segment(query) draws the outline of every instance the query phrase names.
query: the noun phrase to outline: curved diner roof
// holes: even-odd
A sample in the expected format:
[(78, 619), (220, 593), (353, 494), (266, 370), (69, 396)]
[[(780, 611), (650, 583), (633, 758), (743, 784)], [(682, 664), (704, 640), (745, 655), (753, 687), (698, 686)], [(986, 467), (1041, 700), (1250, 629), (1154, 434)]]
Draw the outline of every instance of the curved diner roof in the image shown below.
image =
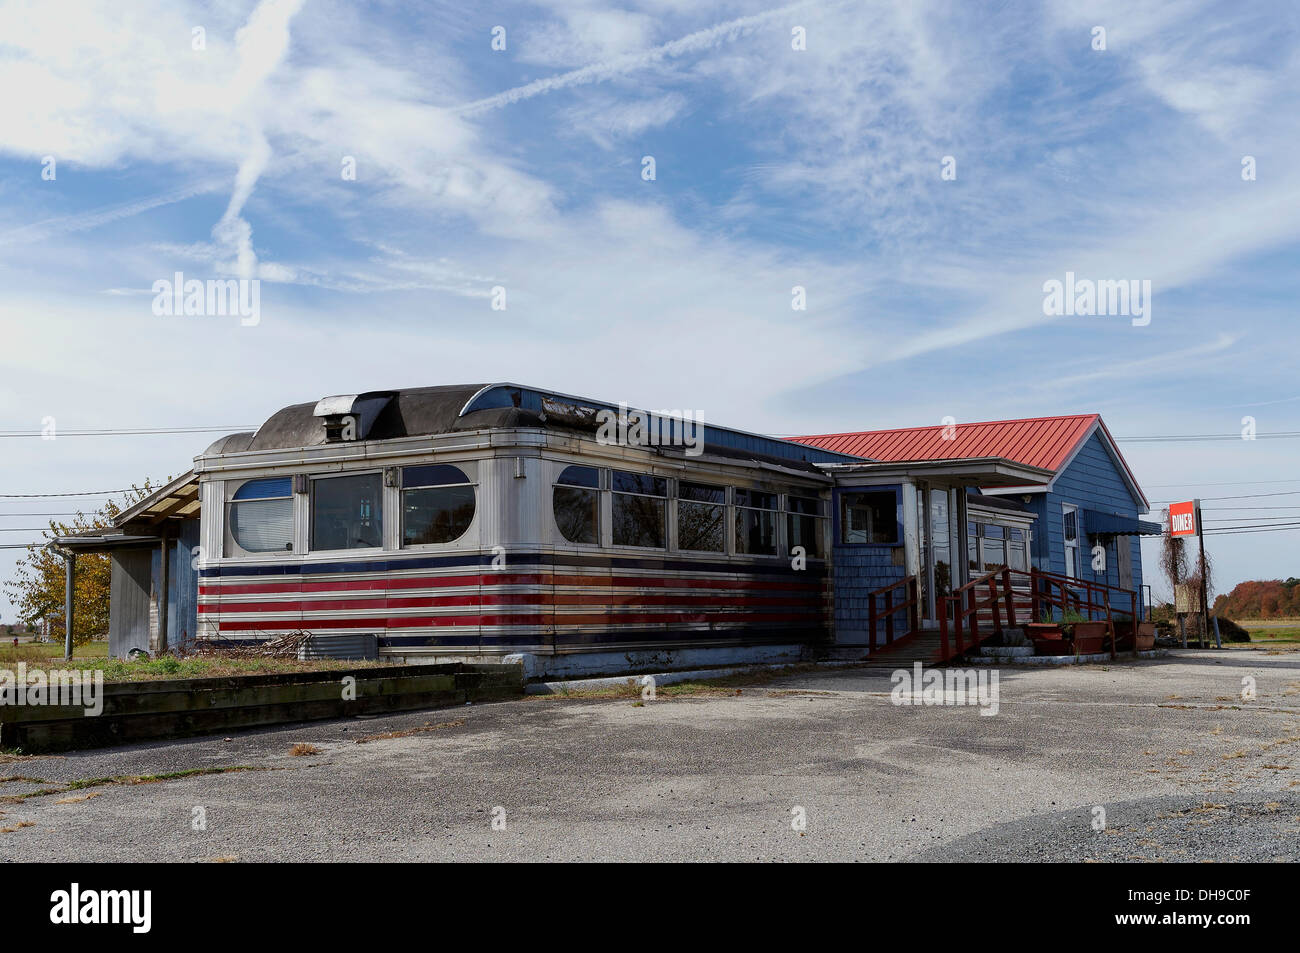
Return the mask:
[[(490, 429), (536, 428), (594, 434), (600, 424), (598, 415), (601, 410), (619, 412), (620, 405), (507, 383), (446, 385), (368, 392), (291, 405), (272, 414), (255, 433), (231, 434), (213, 443), (203, 455), (214, 456), (251, 451), (311, 448), (328, 444), (325, 420), (350, 411), (361, 416), (358, 439), (372, 441)], [(718, 426), (703, 421), (705, 453), (763, 460), (812, 471), (817, 463), (834, 463), (861, 460), (853, 455)]]

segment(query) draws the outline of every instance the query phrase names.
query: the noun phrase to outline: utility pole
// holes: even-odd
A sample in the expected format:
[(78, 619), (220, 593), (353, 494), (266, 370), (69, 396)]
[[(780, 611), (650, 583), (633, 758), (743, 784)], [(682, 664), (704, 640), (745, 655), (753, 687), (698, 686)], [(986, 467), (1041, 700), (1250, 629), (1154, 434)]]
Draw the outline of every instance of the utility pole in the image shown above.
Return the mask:
[(1208, 607), (1208, 576), (1203, 537), (1203, 526), (1200, 499), (1194, 499), (1199, 550), (1199, 563), (1198, 567), (1201, 580), (1201, 605), (1202, 611), (1201, 648), (1208, 647), (1209, 614)]

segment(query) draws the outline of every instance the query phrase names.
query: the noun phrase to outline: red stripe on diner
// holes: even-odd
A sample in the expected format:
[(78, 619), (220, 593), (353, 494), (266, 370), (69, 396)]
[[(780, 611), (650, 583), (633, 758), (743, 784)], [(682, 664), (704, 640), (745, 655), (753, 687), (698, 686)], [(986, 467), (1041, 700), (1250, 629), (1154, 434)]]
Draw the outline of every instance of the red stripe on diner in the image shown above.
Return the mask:
[(490, 587), (514, 585), (665, 588), (694, 588), (736, 590), (771, 589), (794, 591), (822, 589), (823, 582), (797, 582), (669, 577), (601, 576), (554, 574), (529, 574), (509, 575), (495, 574), (435, 577), (397, 577), (349, 581), (279, 583), (220, 585), (199, 585), (200, 595), (224, 595), (381, 590), (390, 591), (398, 589), (452, 587)]
[[(404, 608), (472, 606), (537, 605), (572, 606), (637, 606), (706, 605), (718, 603), (717, 597), (697, 595), (595, 594), (546, 592), (529, 593), (489, 593), (464, 595), (396, 598), (380, 596), (365, 598), (337, 600), (306, 600), (271, 602), (226, 602), (205, 604), (198, 607), (200, 613), (268, 612), (279, 613), (294, 611), (341, 611), (380, 608)], [(749, 595), (732, 597), (726, 601), (728, 605), (751, 606), (800, 606), (820, 603), (820, 595), (794, 596), (786, 594), (773, 596)]]
[(391, 617), (387, 619), (267, 620), (219, 622), (219, 631), (264, 631), (351, 628), (373, 630), (377, 628), (390, 629), (402, 628), (529, 625), (592, 625), (661, 623), (668, 619), (675, 623), (710, 622), (809, 622), (809, 614), (787, 613), (733, 613), (682, 613), (565, 615), (560, 617), (552, 613), (415, 617)]

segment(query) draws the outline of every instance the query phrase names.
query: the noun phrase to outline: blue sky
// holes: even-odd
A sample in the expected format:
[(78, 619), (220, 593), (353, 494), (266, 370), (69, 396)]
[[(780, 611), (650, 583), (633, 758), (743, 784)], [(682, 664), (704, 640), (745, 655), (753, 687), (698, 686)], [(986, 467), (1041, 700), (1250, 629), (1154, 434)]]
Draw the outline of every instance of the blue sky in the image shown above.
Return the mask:
[[(996, 3), (548, 2), (489, 6), (266, 0), (259, 2), (5, 3), (0, 14), (0, 430), (35, 430), (51, 415), (59, 429), (255, 425), (281, 406), (335, 393), (451, 382), (512, 380), (644, 406), (694, 408), (715, 422), (786, 434), (1100, 411), (1116, 436), (1237, 433), (1249, 413), (1261, 434), (1300, 430), (1295, 330), (1300, 230), (1300, 11), (1278, 3)], [(211, 437), (0, 437), (0, 494), (100, 490), (181, 472)], [(1122, 444), (1151, 500), (1300, 490), (1295, 439)], [(261, 321), (153, 315), (151, 286), (181, 270), (189, 277), (260, 277)], [(1066, 275), (1152, 281), (1152, 322), (1136, 328), (1126, 316), (1044, 316), (1043, 283)], [(1297, 574), (1295, 531), (1213, 539), (1220, 584)], [(0, 499), (0, 529), (41, 525), (16, 514), (66, 508)], [(1300, 494), (1218, 504), (1298, 506)], [(791, 310), (792, 286), (807, 288), (807, 311)], [(507, 288), (507, 310), (490, 309), (492, 287)], [(506, 50), (491, 49), (493, 27), (505, 27)], [(1255, 157), (1256, 179), (1242, 180), (1242, 157)], [(642, 179), (642, 157), (655, 157), (656, 179)], [(956, 179), (940, 178), (945, 155), (956, 159)], [(355, 182), (340, 176), (346, 156), (356, 160)], [(22, 542), (36, 535), (0, 531), (0, 542)], [(44, 157), (55, 157), (56, 178), (41, 178)], [(1093, 49), (1094, 27), (1105, 27), (1106, 49)], [(806, 50), (791, 49), (796, 26), (806, 33)], [(16, 556), (0, 550), (0, 578)]]

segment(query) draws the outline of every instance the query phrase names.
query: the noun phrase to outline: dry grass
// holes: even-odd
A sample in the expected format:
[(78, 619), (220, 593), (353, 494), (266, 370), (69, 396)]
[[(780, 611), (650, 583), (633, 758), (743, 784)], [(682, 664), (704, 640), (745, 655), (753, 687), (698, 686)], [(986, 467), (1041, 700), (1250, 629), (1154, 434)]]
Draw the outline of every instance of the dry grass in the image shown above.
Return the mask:
[[(0, 796), (0, 803), (20, 803), (29, 799), (46, 796), (67, 794), (74, 791), (106, 786), (151, 784), (197, 776), (251, 771), (270, 770), (264, 767), (242, 765), (238, 766), (214, 767), (187, 769), (155, 775), (122, 775), (71, 781), (59, 787), (46, 788), (21, 794)], [(21, 780), (29, 783), (46, 784), (52, 783), (43, 779), (22, 777), (9, 777), (0, 780)]]
[(463, 726), (467, 723), (462, 718), (451, 722), (437, 723), (431, 723), (427, 722), (420, 726), (363, 736), (353, 741), (357, 744), (362, 744), (377, 741), (406, 737), (422, 733), (436, 731)]
[(60, 804), (67, 804), (85, 801), (101, 796), (102, 792), (89, 792), (82, 794), (58, 799), (53, 803)]
[(20, 821), (13, 825), (6, 827), (0, 829), (0, 834), (12, 833), (23, 828), (35, 826), (35, 822), (27, 821)]
[(312, 744), (300, 742), (294, 744), (289, 752), (290, 756), (307, 756), (321, 753), (321, 749)]

